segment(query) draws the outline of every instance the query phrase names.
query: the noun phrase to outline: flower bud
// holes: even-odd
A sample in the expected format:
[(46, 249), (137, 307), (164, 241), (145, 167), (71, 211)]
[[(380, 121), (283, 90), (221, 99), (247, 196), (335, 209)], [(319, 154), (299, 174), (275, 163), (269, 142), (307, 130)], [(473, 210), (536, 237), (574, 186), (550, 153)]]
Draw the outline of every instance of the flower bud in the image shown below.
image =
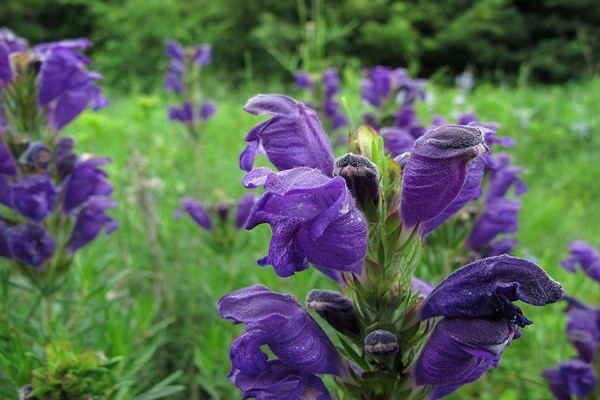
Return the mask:
[(308, 294), (306, 302), (307, 307), (311, 308), (323, 318), (336, 330), (344, 334), (358, 334), (360, 330), (357, 317), (351, 301), (340, 293), (333, 291), (315, 289)]
[(399, 348), (398, 340), (395, 335), (388, 331), (382, 330), (376, 330), (366, 336), (364, 342), (364, 348), (367, 353), (377, 357), (385, 357), (398, 352)]
[(368, 159), (364, 157), (350, 153), (347, 154), (337, 159), (335, 163), (334, 171), (334, 175), (343, 177), (346, 182), (348, 188), (355, 199), (357, 207), (361, 210), (366, 212), (371, 209), (376, 209), (380, 194), (379, 181), (379, 175), (376, 166)]
[(19, 163), (25, 167), (34, 171), (42, 169), (45, 170), (50, 162), (51, 156), (49, 148), (41, 141), (34, 141), (29, 144), (26, 150), (22, 154), (19, 159)]

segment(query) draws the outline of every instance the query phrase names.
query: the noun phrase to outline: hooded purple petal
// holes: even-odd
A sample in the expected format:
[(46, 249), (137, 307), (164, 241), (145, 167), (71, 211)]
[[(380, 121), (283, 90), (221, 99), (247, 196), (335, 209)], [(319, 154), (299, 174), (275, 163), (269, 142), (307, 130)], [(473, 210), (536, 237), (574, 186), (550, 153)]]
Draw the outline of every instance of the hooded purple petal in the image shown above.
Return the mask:
[(55, 248), (55, 244), (53, 239), (43, 227), (35, 223), (29, 222), (9, 229), (7, 234), (8, 238), (8, 246), (13, 258), (26, 264), (37, 268), (42, 267), (45, 262), (53, 255)]
[(193, 60), (196, 65), (201, 66), (209, 64), (212, 62), (212, 46), (209, 44), (202, 44), (198, 46), (194, 50)]
[(580, 360), (574, 359), (560, 363), (558, 369), (545, 369), (543, 375), (549, 384), (551, 390), (556, 399), (561, 400), (571, 400), (573, 395), (580, 398), (589, 394), (593, 391), (596, 384), (596, 378), (592, 366)]
[(403, 171), (402, 194), (402, 202), (401, 209), (403, 222), (408, 226), (414, 226), (421, 222), (428, 221), (442, 212), (459, 194), (467, 177), (467, 165), (470, 160), (487, 152), (488, 148), (483, 143), (483, 137), (480, 130), (474, 127), (454, 125), (448, 125), (432, 129), (416, 141), (413, 150)]
[(425, 235), (438, 227), (459, 211), (470, 202), (480, 197), (482, 191), (481, 184), (485, 169), (485, 164), (481, 158), (476, 158), (471, 161), (468, 166), (467, 175), (465, 182), (459, 193), (453, 201), (440, 214), (428, 221), (423, 234)]
[(528, 261), (514, 257), (504, 255), (482, 259), (472, 263), (457, 270), (444, 279), (427, 298), (421, 309), (421, 320), (438, 316), (469, 318), (487, 318), (501, 316), (523, 327), (531, 323), (513, 301), (520, 300), (528, 304), (541, 306), (558, 301), (563, 295), (562, 287), (548, 276), (540, 267)]
[(521, 207), (521, 203), (517, 199), (501, 198), (494, 198), (487, 203), (483, 212), (477, 220), (472, 231), (467, 239), (467, 244), (470, 249), (475, 250), (482, 249), (500, 234), (517, 232), (518, 228), (518, 213)]
[(219, 313), (222, 318), (230, 319), (235, 323), (245, 323), (246, 327), (244, 331), (233, 344), (230, 353), (233, 370), (237, 369), (249, 374), (259, 374), (269, 368), (266, 354), (260, 350), (260, 346), (267, 345), (276, 357), (286, 366), (306, 374), (319, 374), (324, 373), (337, 375), (341, 373), (341, 359), (337, 351), (323, 330), (292, 296), (276, 293), (261, 285), (255, 285), (232, 293), (223, 297), (219, 302)]
[(246, 187), (265, 186), (266, 192), (257, 201), (248, 219), (246, 229), (251, 229), (260, 224), (267, 223), (271, 226), (273, 233), (268, 256), (258, 261), (260, 265), (272, 264), (278, 275), (285, 277), (307, 268), (310, 262), (324, 269), (360, 273), (366, 252), (367, 240), (366, 221), (360, 212), (356, 210), (354, 201), (346, 186), (344, 179), (340, 177), (330, 178), (318, 170), (309, 168), (296, 168), (276, 173), (269, 172), (265, 167), (250, 172), (243, 181)]
[(12, 191), (14, 207), (22, 214), (32, 219), (38, 223), (52, 213), (58, 192), (49, 176), (45, 175), (29, 175), (20, 181), (12, 187)]
[(87, 201), (92, 196), (107, 196), (111, 194), (113, 190), (112, 186), (108, 180), (106, 172), (100, 169), (100, 166), (110, 163), (110, 158), (89, 158), (77, 163), (66, 181), (64, 190), (63, 209), (68, 214)]
[(10, 53), (19, 52), (24, 52), (28, 50), (28, 44), (27, 40), (17, 36), (13, 31), (5, 27), (0, 27), (0, 43), (3, 43), (7, 46)]
[(170, 59), (175, 59), (183, 62), (185, 59), (185, 52), (183, 48), (180, 43), (176, 41), (168, 38), (165, 42), (165, 56)]
[(175, 212), (175, 216), (180, 218), (183, 212), (188, 213), (193, 220), (200, 226), (209, 231), (212, 230), (212, 224), (211, 219), (206, 209), (203, 204), (199, 201), (193, 198), (189, 197), (184, 197), (180, 202), (181, 209)]
[(287, 366), (278, 360), (269, 360), (267, 369), (257, 374), (248, 374), (238, 370), (232, 370), (229, 377), (236, 387), (244, 393), (243, 399), (252, 398), (263, 400), (295, 400), (299, 399), (330, 400), (332, 399), (327, 389), (320, 378), (316, 375), (303, 373)]
[(492, 173), (487, 196), (488, 201), (491, 199), (499, 197), (504, 197), (511, 187), (515, 186), (515, 194), (519, 196), (527, 192), (527, 187), (520, 178), (520, 175), (526, 170), (523, 168), (507, 165), (498, 169)]
[[(249, 132), (246, 138), (248, 145), (240, 158), (240, 167), (249, 172), (251, 165), (241, 161), (253, 159), (253, 154), (258, 149), (258, 143), (262, 144), (267, 157), (277, 169), (284, 170), (304, 166), (320, 169), (327, 175), (332, 176), (334, 160), (331, 145), (315, 112), (302, 103), (283, 95), (271, 94), (269, 95), (258, 95), (249, 100), (244, 109), (254, 115), (272, 114), (273, 118), (258, 125)], [(252, 154), (248, 154), (249, 150)]]
[(416, 385), (429, 385), (434, 387), (428, 399), (432, 400), (441, 398), (452, 392), (462, 385), (475, 381), (490, 367), (497, 367), (503, 349), (520, 335), (513, 324), (503, 319), (478, 319), (446, 318), (438, 323), (425, 345), (415, 365), (414, 376)]
[(118, 225), (116, 221), (106, 214), (106, 210), (116, 206), (116, 201), (112, 199), (99, 197), (93, 197), (88, 202), (78, 213), (76, 222), (69, 241), (68, 248), (72, 253), (89, 243), (98, 236), (105, 227), (105, 231), (108, 236), (115, 231)]
[(561, 264), (564, 268), (570, 272), (575, 272), (577, 264), (579, 265), (584, 272), (593, 279), (600, 282), (600, 255), (596, 249), (584, 241), (575, 241), (569, 245), (570, 253), (570, 257), (562, 261)]

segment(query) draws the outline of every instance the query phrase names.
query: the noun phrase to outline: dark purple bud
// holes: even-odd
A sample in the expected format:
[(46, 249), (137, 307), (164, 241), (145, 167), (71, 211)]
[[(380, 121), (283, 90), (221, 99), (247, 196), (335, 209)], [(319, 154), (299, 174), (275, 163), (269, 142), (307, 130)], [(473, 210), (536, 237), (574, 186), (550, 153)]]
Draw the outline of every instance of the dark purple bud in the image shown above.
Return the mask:
[(180, 204), (181, 208), (175, 212), (175, 217), (178, 218), (182, 216), (185, 211), (189, 216), (200, 226), (209, 231), (212, 230), (213, 226), (210, 217), (203, 204), (199, 201), (190, 197), (186, 197), (180, 200)]
[(236, 229), (241, 229), (245, 226), (252, 209), (257, 199), (256, 195), (250, 193), (240, 197), (238, 203), (235, 224)]
[(230, 201), (221, 201), (215, 208), (216, 213), (221, 221), (222, 222), (227, 222), (229, 217), (230, 212), (234, 204)]
[(106, 172), (100, 169), (100, 166), (110, 163), (110, 158), (88, 158), (77, 163), (71, 173), (67, 178), (64, 191), (63, 209), (66, 213), (70, 213), (76, 208), (83, 204), (93, 196), (107, 196), (111, 194), (114, 189), (108, 180)]
[(478, 319), (446, 318), (438, 323), (425, 345), (415, 364), (413, 376), (417, 385), (429, 385), (433, 387), (428, 398), (433, 399), (439, 399), (451, 393), (461, 386), (479, 379), (489, 367), (497, 367), (502, 351), (514, 339), (520, 338), (520, 333), (514, 325), (505, 319)]
[(116, 201), (112, 199), (97, 197), (93, 197), (87, 203), (78, 213), (76, 222), (69, 241), (68, 249), (73, 252), (81, 248), (89, 243), (98, 236), (104, 228), (107, 236), (111, 234), (118, 228), (118, 223), (112, 218), (106, 214), (106, 210), (116, 206)]
[(368, 158), (350, 153), (346, 154), (335, 161), (334, 175), (344, 178), (347, 186), (355, 200), (357, 208), (363, 211), (377, 208), (379, 200), (380, 192), (379, 175), (376, 167)]
[(600, 255), (597, 250), (587, 243), (583, 241), (575, 241), (569, 245), (570, 253), (570, 257), (562, 261), (561, 264), (566, 270), (574, 273), (578, 264), (586, 274), (593, 279), (600, 282)]
[(216, 112), (216, 108), (215, 104), (211, 101), (207, 101), (202, 104), (199, 111), (199, 116), (202, 121), (206, 121), (213, 116)]
[(53, 255), (55, 248), (54, 240), (43, 227), (35, 223), (30, 222), (22, 224), (10, 229), (8, 234), (9, 238), (9, 245), (13, 258), (26, 264), (37, 268), (42, 266)]
[(240, 370), (234, 369), (229, 373), (229, 378), (234, 384), (239, 389), (244, 393), (244, 399), (251, 398), (269, 400), (282, 399), (333, 400), (326, 387), (318, 376), (311, 374), (303, 373), (287, 366), (279, 360), (269, 360), (267, 363), (267, 369), (257, 374), (248, 374)]
[(551, 390), (556, 399), (561, 400), (571, 400), (573, 395), (579, 398), (589, 395), (594, 390), (596, 383), (596, 378), (592, 366), (580, 360), (575, 359), (559, 363), (558, 369), (544, 369), (543, 376), (549, 384)]
[(517, 199), (501, 198), (494, 198), (487, 203), (483, 212), (475, 223), (472, 231), (467, 239), (467, 244), (470, 249), (475, 250), (482, 249), (492, 241), (497, 236), (501, 234), (518, 232), (518, 213), (521, 207), (521, 203)]
[(14, 207), (23, 215), (32, 219), (38, 223), (52, 213), (58, 192), (49, 176), (36, 174), (27, 176), (12, 187), (12, 191)]
[(331, 341), (320, 327), (292, 296), (276, 293), (261, 285), (255, 285), (237, 291), (223, 297), (218, 303), (219, 313), (222, 318), (229, 319), (236, 323), (246, 323), (246, 328), (232, 345), (230, 352), (232, 367), (247, 374), (257, 375), (269, 369), (269, 362), (266, 354), (260, 348), (265, 344), (285, 366), (307, 374), (329, 374), (340, 375), (342, 368), (341, 358)]
[(31, 142), (26, 150), (19, 159), (19, 163), (29, 169), (34, 170), (45, 170), (50, 162), (51, 158), (50, 150), (43, 142), (39, 141), (34, 141), (36, 142)]
[(8, 147), (4, 142), (0, 135), (0, 175), (7, 175), (11, 177), (15, 177), (18, 172), (18, 168), (12, 153)]
[(468, 165), (467, 176), (463, 185), (459, 193), (453, 201), (439, 214), (427, 222), (423, 234), (425, 235), (437, 228), (454, 215), (470, 202), (479, 198), (482, 192), (481, 185), (485, 169), (485, 164), (481, 158), (477, 158), (470, 161)]
[(468, 318), (483, 318), (502, 317), (520, 326), (524, 326), (532, 323), (523, 314), (520, 308), (511, 302), (519, 300), (531, 305), (540, 306), (556, 302), (563, 296), (562, 286), (548, 276), (540, 267), (528, 261), (514, 257), (503, 255), (502, 256), (486, 258), (472, 263), (459, 269), (448, 276), (433, 290), (424, 303), (421, 310), (421, 320), (438, 316)]
[(410, 227), (429, 220), (441, 213), (457, 196), (460, 192), (466, 179), (468, 162), (472, 159), (486, 153), (488, 149), (483, 143), (483, 137), (481, 131), (476, 127), (453, 125), (446, 125), (431, 130), (415, 142), (414, 148), (403, 172), (401, 213), (404, 224)]
[(296, 86), (301, 89), (307, 89), (305, 90), (313, 89), (314, 86), (308, 73), (303, 71), (298, 71), (300, 72), (296, 72), (295, 76), (296, 82)]
[(196, 65), (201, 66), (209, 64), (212, 62), (212, 46), (209, 44), (202, 44), (198, 46), (194, 50), (193, 60)]
[(367, 335), (364, 340), (364, 348), (366, 352), (376, 357), (385, 357), (393, 354), (399, 351), (399, 346), (397, 338), (395, 335), (388, 331), (382, 330), (376, 330)]
[(250, 99), (243, 109), (254, 115), (272, 114), (273, 118), (261, 123), (250, 130), (245, 139), (249, 143), (240, 157), (240, 168), (247, 171), (252, 169), (256, 153), (261, 145), (267, 157), (277, 169), (284, 170), (304, 166), (319, 169), (327, 175), (332, 176), (334, 160), (331, 146), (315, 111), (287, 96), (275, 94), (268, 95), (258, 95)]
[(357, 316), (351, 301), (341, 293), (327, 290), (320, 290), (314, 289), (308, 295), (306, 301), (306, 306), (313, 310), (329, 323), (334, 329), (346, 335), (358, 335), (360, 332)]
[(264, 186), (266, 191), (257, 201), (248, 219), (246, 229), (251, 229), (260, 224), (267, 223), (271, 226), (273, 232), (268, 255), (257, 262), (260, 266), (271, 264), (279, 276), (286, 277), (305, 269), (312, 263), (324, 269), (360, 274), (367, 247), (367, 230), (365, 218), (355, 207), (354, 199), (348, 190), (345, 181), (340, 177), (330, 178), (318, 170), (304, 167), (274, 173), (266, 168), (257, 168), (248, 173), (244, 179), (244, 186), (248, 188)]

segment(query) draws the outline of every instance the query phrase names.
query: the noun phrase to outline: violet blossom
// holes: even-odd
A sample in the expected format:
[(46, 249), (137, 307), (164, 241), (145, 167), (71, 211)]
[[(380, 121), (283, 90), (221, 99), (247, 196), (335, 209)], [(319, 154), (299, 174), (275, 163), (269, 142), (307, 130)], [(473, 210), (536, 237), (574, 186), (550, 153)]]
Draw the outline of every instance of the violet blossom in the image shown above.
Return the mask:
[(587, 243), (583, 241), (575, 241), (569, 245), (570, 257), (562, 261), (561, 264), (568, 272), (575, 273), (577, 264), (589, 277), (600, 283), (600, 254), (597, 250)]

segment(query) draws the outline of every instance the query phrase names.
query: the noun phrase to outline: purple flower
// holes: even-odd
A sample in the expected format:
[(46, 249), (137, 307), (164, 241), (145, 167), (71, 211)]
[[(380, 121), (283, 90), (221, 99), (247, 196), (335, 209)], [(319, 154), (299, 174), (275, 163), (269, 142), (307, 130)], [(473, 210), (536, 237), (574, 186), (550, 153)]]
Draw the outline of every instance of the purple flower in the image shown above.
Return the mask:
[(113, 190), (112, 186), (107, 179), (107, 174), (98, 167), (110, 163), (110, 158), (88, 158), (88, 159), (77, 162), (64, 184), (64, 190), (63, 209), (66, 213), (70, 213), (76, 208), (86, 202), (92, 196), (107, 196), (111, 194)]
[(476, 221), (472, 231), (467, 239), (467, 244), (470, 249), (475, 250), (482, 249), (493, 240), (496, 236), (506, 233), (515, 233), (518, 229), (518, 212), (522, 206), (518, 200), (505, 198), (499, 198), (494, 198), (487, 202), (484, 211)]
[(37, 268), (42, 266), (53, 254), (55, 249), (55, 245), (53, 239), (43, 227), (33, 222), (28, 222), (9, 229), (6, 234), (8, 237), (8, 247), (13, 258), (26, 264)]
[(414, 148), (415, 138), (410, 133), (410, 132), (405, 129), (394, 127), (384, 127), (380, 129), (380, 133), (384, 140), (385, 147), (390, 153), (394, 157), (406, 152), (410, 152)]
[(302, 103), (283, 95), (271, 94), (269, 95), (258, 95), (250, 99), (244, 108), (248, 112), (254, 115), (270, 114), (274, 117), (252, 128), (244, 139), (249, 143), (240, 156), (240, 168), (247, 171), (252, 170), (256, 153), (261, 145), (268, 158), (275, 167), (280, 170), (285, 170), (301, 166), (305, 166), (319, 169), (328, 175), (332, 175), (334, 160), (331, 145), (315, 112)]
[(235, 221), (235, 225), (236, 229), (240, 229), (245, 226), (252, 209), (256, 202), (257, 198), (254, 194), (250, 193), (243, 196), (238, 200), (237, 211)]
[(214, 103), (211, 101), (205, 101), (200, 107), (199, 114), (200, 120), (205, 121), (212, 117), (216, 112), (216, 108)]
[(569, 304), (566, 313), (568, 322), (566, 329), (569, 339), (578, 352), (579, 358), (584, 361), (590, 363), (594, 361), (600, 341), (600, 309), (584, 304), (569, 296), (565, 296), (564, 299)]
[(592, 392), (596, 384), (596, 378), (593, 369), (591, 365), (576, 359), (571, 360), (559, 363), (558, 369), (544, 369), (543, 376), (548, 382), (551, 390), (556, 399), (561, 400), (571, 400), (573, 395), (579, 398), (586, 396)]
[(328, 68), (323, 72), (322, 81), (324, 89), (326, 99), (330, 99), (336, 94), (340, 91), (340, 83), (338, 75), (337, 69), (333, 68)]
[(52, 213), (58, 192), (49, 176), (36, 174), (27, 176), (12, 187), (12, 192), (14, 207), (23, 215), (32, 219), (38, 223)]
[(417, 140), (403, 171), (401, 214), (405, 226), (411, 227), (431, 219), (441, 213), (459, 195), (467, 176), (467, 166), (469, 161), (474, 158), (486, 153), (488, 149), (483, 143), (483, 135), (478, 128), (468, 126), (448, 125), (432, 129)]
[(185, 102), (181, 107), (177, 107), (173, 106), (169, 107), (169, 115), (168, 117), (171, 122), (176, 120), (188, 125), (194, 123), (194, 113), (193, 106), (190, 102)]
[(9, 52), (12, 53), (19, 52), (23, 52), (27, 51), (28, 47), (28, 42), (23, 38), (19, 37), (11, 30), (5, 27), (0, 27), (0, 42), (7, 46)]
[(196, 47), (194, 51), (193, 60), (197, 66), (201, 66), (209, 64), (212, 62), (212, 46), (209, 44), (201, 44)]
[(176, 41), (168, 38), (165, 42), (165, 56), (170, 59), (174, 59), (183, 62), (185, 61), (185, 52), (183, 48), (180, 43)]
[(569, 245), (570, 253), (570, 257), (562, 261), (561, 264), (567, 271), (574, 273), (578, 264), (586, 274), (593, 279), (600, 282), (600, 255), (597, 250), (584, 241), (575, 241)]
[(490, 181), (490, 186), (488, 191), (487, 198), (491, 199), (499, 197), (504, 197), (511, 187), (515, 186), (515, 193), (518, 197), (527, 191), (527, 187), (520, 178), (520, 176), (526, 169), (509, 165), (510, 161), (508, 157), (508, 162), (500, 164), (500, 167), (492, 173)]
[(0, 90), (4, 86), (12, 83), (14, 77), (11, 64), (10, 50), (8, 46), (0, 40)]
[(419, 297), (422, 298), (426, 298), (433, 290), (433, 288), (431, 284), (423, 280), (413, 277), (412, 280), (412, 289), (413, 293), (415, 293), (419, 292)]
[(301, 89), (311, 90), (315, 87), (311, 80), (310, 76), (307, 72), (301, 71), (295, 72), (296, 86)]
[(184, 92), (183, 81), (183, 75), (185, 71), (185, 63), (183, 60), (175, 59), (171, 59), (167, 71), (165, 78), (165, 90), (175, 92), (180, 94)]
[(270, 368), (267, 355), (259, 348), (265, 344), (283, 365), (305, 374), (327, 374), (340, 375), (342, 371), (342, 362), (339, 354), (323, 330), (292, 296), (274, 292), (261, 285), (254, 285), (224, 296), (218, 303), (219, 313), (222, 318), (229, 319), (236, 323), (245, 323), (246, 327), (243, 332), (233, 343), (230, 352), (232, 371), (239, 370), (248, 375), (259, 375)]
[(519, 244), (518, 240), (514, 238), (509, 237), (505, 237), (490, 244), (485, 253), (485, 257), (489, 257), (498, 256), (504, 254), (508, 254), (508, 255), (512, 254), (513, 249)]
[(305, 269), (312, 263), (318, 266), (321, 271), (332, 273), (339, 271), (360, 274), (367, 245), (367, 228), (365, 218), (355, 207), (354, 199), (348, 190), (344, 179), (340, 177), (331, 178), (316, 169), (302, 167), (275, 173), (266, 168), (259, 168), (248, 173), (244, 179), (244, 186), (248, 188), (264, 186), (266, 191), (257, 201), (248, 219), (246, 229), (251, 229), (260, 224), (267, 223), (271, 226), (273, 232), (268, 255), (257, 262), (262, 266), (271, 264), (279, 276), (286, 277)]
[(4, 142), (0, 134), (0, 175), (6, 175), (12, 177), (16, 176), (18, 171), (17, 165), (12, 153), (8, 147)]
[(60, 130), (82, 112), (90, 103), (96, 108), (107, 103), (99, 88), (94, 82), (101, 79), (101, 74), (86, 71), (86, 66), (92, 62), (77, 51), (85, 47), (83, 43), (66, 41), (53, 44), (41, 45), (35, 48), (42, 53), (44, 58), (40, 72), (40, 76), (38, 96), (38, 103), (47, 108), (47, 119), (55, 130)]
[(267, 363), (268, 367), (266, 370), (257, 374), (248, 374), (238, 370), (232, 370), (229, 375), (229, 379), (234, 383), (234, 385), (244, 393), (244, 399), (251, 398), (270, 400), (284, 399), (288, 400), (301, 399), (326, 400), (332, 400), (331, 396), (320, 378), (313, 374), (303, 373), (288, 367), (278, 360), (269, 360)]
[(454, 272), (444, 279), (432, 292), (427, 298), (421, 309), (421, 320), (438, 316), (454, 318), (503, 318), (522, 327), (531, 323), (513, 302), (519, 300), (532, 305), (541, 306), (558, 301), (562, 296), (563, 292), (561, 286), (553, 280), (539, 267), (529, 261), (506, 255), (482, 259), (467, 265)]
[(99, 235), (103, 228), (108, 236), (115, 231), (118, 226), (117, 222), (106, 214), (106, 210), (116, 206), (116, 201), (112, 199), (99, 197), (92, 197), (87, 203), (78, 213), (76, 222), (69, 241), (68, 248), (72, 253), (86, 245)]
[(175, 217), (178, 218), (182, 216), (184, 211), (200, 226), (209, 231), (212, 230), (213, 227), (211, 219), (206, 209), (203, 204), (199, 201), (190, 197), (186, 197), (180, 200), (180, 204), (181, 208), (175, 212)]
[(414, 377), (416, 385), (429, 385), (434, 386), (427, 399), (432, 400), (441, 398), (449, 394), (461, 386), (479, 379), (490, 367), (497, 367), (503, 350), (514, 339), (520, 338), (520, 333), (514, 325), (505, 319), (480, 319), (446, 318), (438, 323), (428, 340), (415, 364)]
[(485, 164), (481, 158), (475, 158), (468, 165), (467, 176), (463, 185), (459, 193), (451, 203), (439, 214), (435, 217), (427, 221), (423, 235), (425, 235), (434, 230), (463, 208), (468, 203), (480, 197), (482, 191), (481, 184), (485, 168)]

